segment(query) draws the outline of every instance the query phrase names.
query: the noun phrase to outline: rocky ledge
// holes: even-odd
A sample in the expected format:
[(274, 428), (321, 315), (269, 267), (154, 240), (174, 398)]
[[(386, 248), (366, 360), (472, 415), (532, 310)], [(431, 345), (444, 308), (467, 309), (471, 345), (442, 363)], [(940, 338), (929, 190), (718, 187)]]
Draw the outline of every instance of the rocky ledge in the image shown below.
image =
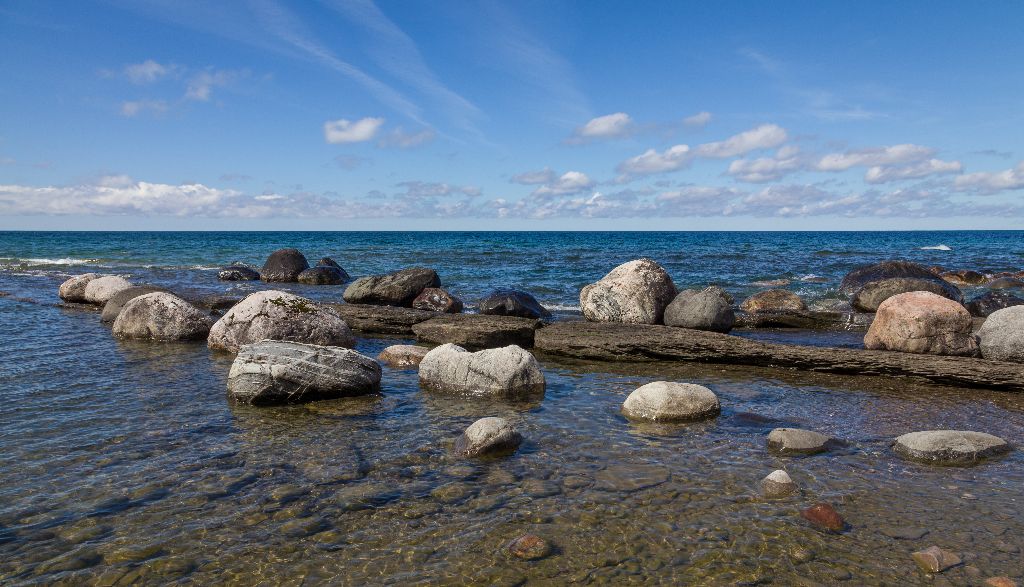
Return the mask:
[(451, 343), (471, 349), (495, 348), (510, 345), (515, 345), (525, 348), (530, 348), (534, 346), (535, 333), (542, 324), (540, 320), (508, 316), (453, 314), (443, 314), (413, 325), (412, 329), (418, 341), (438, 344)]
[(811, 347), (760, 342), (723, 334), (653, 325), (637, 325), (610, 323), (563, 322), (549, 325), (535, 332), (534, 349), (550, 354), (582, 359), (606, 361), (685, 361), (787, 368), (826, 373), (915, 377), (936, 383), (1012, 391), (1024, 391), (1024, 375), (1019, 364), (964, 357), (941, 356), (851, 349)]

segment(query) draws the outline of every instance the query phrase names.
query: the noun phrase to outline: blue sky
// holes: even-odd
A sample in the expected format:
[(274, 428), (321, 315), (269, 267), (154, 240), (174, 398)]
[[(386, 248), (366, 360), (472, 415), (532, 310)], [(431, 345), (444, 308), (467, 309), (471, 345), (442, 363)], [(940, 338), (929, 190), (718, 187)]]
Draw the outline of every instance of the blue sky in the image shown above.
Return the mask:
[(330, 0), (289, 3), (276, 0), (226, 2), (158, 1), (60, 2), (7, 0), (0, 7), (0, 229), (668, 229), (902, 229), (1021, 228), (1024, 224), (1024, 4), (1017, 2), (698, 2), (385, 2)]

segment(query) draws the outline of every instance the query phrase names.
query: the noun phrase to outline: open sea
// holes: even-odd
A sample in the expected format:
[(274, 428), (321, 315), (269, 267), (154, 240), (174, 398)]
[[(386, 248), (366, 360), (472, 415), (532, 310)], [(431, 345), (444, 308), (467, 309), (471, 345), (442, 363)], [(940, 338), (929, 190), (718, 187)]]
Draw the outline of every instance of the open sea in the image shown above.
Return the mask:
[[(1024, 397), (1009, 393), (924, 385), (902, 380), (696, 364), (601, 364), (539, 356), (548, 384), (544, 399), (525, 403), (441, 397), (420, 390), (415, 370), (384, 369), (382, 395), (270, 409), (235, 405), (225, 395), (230, 356), (209, 351), (203, 343), (166, 344), (116, 341), (94, 311), (60, 305), (56, 288), (71, 275), (90, 272), (114, 273), (190, 295), (249, 293), (268, 284), (217, 281), (217, 268), (239, 261), (259, 266), (272, 250), (295, 246), (312, 263), (329, 255), (355, 277), (413, 266), (434, 267), (446, 288), (466, 301), (468, 310), (493, 287), (513, 287), (531, 292), (560, 319), (579, 315), (578, 291), (622, 262), (646, 256), (664, 265), (680, 288), (719, 284), (739, 300), (779, 279), (813, 305), (833, 301), (842, 276), (859, 265), (895, 258), (987, 273), (1024, 270), (1024, 231), (957, 232), (0, 232), (0, 584), (9, 585), (369, 585), (671, 584), (676, 585), (977, 585), (997, 574), (1024, 581), (1024, 457), (1021, 450), (970, 468), (933, 467), (901, 461), (889, 448), (894, 436), (922, 429), (967, 429), (988, 432), (1024, 447)], [(724, 410), (715, 421), (676, 426), (632, 425), (618, 413), (623, 399), (640, 384), (663, 379), (700, 383), (716, 391)], [(510, 418), (527, 440), (516, 454), (498, 459), (460, 461), (450, 456), (451, 443), (466, 426), (484, 415)], [(779, 426), (811, 428), (845, 441), (836, 451), (804, 458), (774, 456), (765, 449), (765, 434)], [(965, 563), (932, 580), (917, 569), (909, 555), (933, 544), (959, 554)], [(821, 501), (833, 504), (850, 525), (843, 534), (825, 534), (807, 525), (798, 510)], [(505, 556), (504, 544), (528, 531), (551, 541), (555, 552), (536, 562)], [(786, 469), (802, 490), (792, 497), (768, 501), (759, 496), (757, 481), (778, 467)], [(340, 301), (344, 286), (272, 285), (317, 299)], [(371, 356), (402, 338), (360, 338), (356, 350)]]

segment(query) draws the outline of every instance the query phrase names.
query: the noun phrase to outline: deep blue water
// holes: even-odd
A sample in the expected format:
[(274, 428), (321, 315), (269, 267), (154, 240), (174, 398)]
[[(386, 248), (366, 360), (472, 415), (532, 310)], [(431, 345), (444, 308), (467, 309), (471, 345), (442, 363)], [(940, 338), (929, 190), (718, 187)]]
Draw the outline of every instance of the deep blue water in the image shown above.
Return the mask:
[[(944, 231), (940, 232), (0, 232), (0, 289), (21, 295), (54, 290), (67, 275), (92, 271), (123, 273), (135, 281), (209, 292), (252, 290), (259, 284), (227, 284), (217, 281), (216, 268), (237, 261), (260, 265), (271, 251), (287, 246), (301, 249), (313, 265), (321, 256), (332, 256), (354, 277), (412, 266), (427, 266), (437, 270), (445, 287), (466, 300), (470, 308), (478, 297), (495, 287), (517, 287), (532, 292), (542, 303), (559, 312), (577, 309), (579, 288), (599, 278), (616, 265), (640, 257), (649, 257), (664, 265), (680, 288), (718, 284), (740, 299), (761, 288), (759, 281), (784, 279), (792, 281), (787, 287), (812, 300), (832, 297), (843, 275), (856, 266), (896, 257), (953, 269), (972, 269), (988, 273), (1024, 269), (1024, 231)], [(315, 298), (339, 298), (343, 287), (291, 287)], [(825, 278), (823, 283), (807, 281), (814, 277)]]

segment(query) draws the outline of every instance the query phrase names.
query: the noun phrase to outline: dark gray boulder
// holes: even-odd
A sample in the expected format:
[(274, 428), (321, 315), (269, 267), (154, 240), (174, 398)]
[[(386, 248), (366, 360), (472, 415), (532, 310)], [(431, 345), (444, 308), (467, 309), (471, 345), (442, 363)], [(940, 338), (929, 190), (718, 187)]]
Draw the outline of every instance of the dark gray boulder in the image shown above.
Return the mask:
[(889, 260), (856, 269), (847, 274), (843, 279), (839, 289), (840, 293), (851, 295), (868, 283), (893, 278), (915, 278), (937, 280), (942, 280), (935, 273), (923, 266), (909, 261)]
[(301, 252), (293, 248), (287, 248), (275, 251), (267, 259), (260, 272), (262, 279), (268, 282), (295, 282), (301, 272), (309, 268), (308, 262)]
[(530, 294), (523, 291), (511, 289), (496, 289), (489, 294), (479, 302), (479, 310), (481, 314), (487, 315), (508, 316), (537, 319), (551, 316), (550, 312), (541, 306), (537, 300)]
[(297, 282), (309, 285), (338, 285), (344, 283), (347, 276), (337, 269), (332, 267), (318, 266), (303, 270), (297, 277)]
[(430, 287), (423, 290), (411, 304), (414, 309), (445, 313), (460, 313), (463, 309), (463, 301), (442, 288), (438, 288)]
[(731, 330), (735, 322), (735, 315), (732, 309), (728, 294), (720, 288), (712, 286), (701, 290), (691, 289), (680, 292), (665, 310), (664, 317), (665, 325), (692, 329), (726, 333)]
[(377, 361), (349, 349), (291, 342), (265, 340), (257, 343), (242, 346), (231, 367), (228, 377), (228, 388), (231, 398), (241, 403), (260, 405), (289, 404), (378, 393), (380, 389), (381, 368)]
[(996, 311), (1013, 306), (1024, 305), (1024, 298), (1019, 297), (1005, 290), (997, 290), (987, 292), (974, 298), (965, 305), (972, 316), (981, 317), (986, 317)]
[(261, 279), (261, 274), (256, 270), (248, 266), (235, 264), (223, 267), (218, 273), (218, 279), (225, 281), (255, 281)]
[(139, 286), (134, 286), (116, 293), (104, 304), (100, 320), (104, 323), (113, 323), (124, 306), (131, 300), (146, 294), (158, 292), (167, 292), (166, 288), (148, 285), (143, 285)]
[(425, 288), (435, 288), (441, 286), (440, 279), (434, 270), (426, 268), (408, 268), (393, 273), (363, 277), (352, 282), (346, 289), (343, 295), (344, 300), (349, 303), (359, 304), (386, 305), (404, 307), (411, 307), (414, 300)]
[(963, 303), (963, 296), (960, 290), (954, 285), (941, 279), (933, 278), (890, 278), (867, 283), (854, 294), (851, 301), (853, 308), (863, 312), (876, 312), (880, 304), (887, 299), (899, 294), (917, 291), (923, 291), (936, 294), (959, 303)]

